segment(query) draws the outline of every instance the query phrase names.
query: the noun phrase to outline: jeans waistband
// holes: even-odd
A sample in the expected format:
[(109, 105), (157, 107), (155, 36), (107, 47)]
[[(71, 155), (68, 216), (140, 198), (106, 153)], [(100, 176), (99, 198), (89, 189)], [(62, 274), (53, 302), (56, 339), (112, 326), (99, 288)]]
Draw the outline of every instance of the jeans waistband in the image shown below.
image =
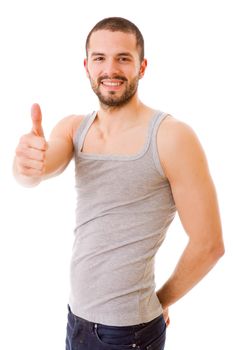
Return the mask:
[(95, 322), (90, 321), (82, 318), (72, 313), (72, 312), (68, 303), (68, 309), (75, 319), (87, 329), (91, 331), (97, 326), (101, 326), (110, 328), (115, 329), (122, 329), (126, 330), (139, 331), (149, 324), (155, 323), (160, 320), (163, 316), (162, 314), (154, 319), (148, 322), (138, 324), (134, 325), (126, 326), (116, 326), (106, 325)]

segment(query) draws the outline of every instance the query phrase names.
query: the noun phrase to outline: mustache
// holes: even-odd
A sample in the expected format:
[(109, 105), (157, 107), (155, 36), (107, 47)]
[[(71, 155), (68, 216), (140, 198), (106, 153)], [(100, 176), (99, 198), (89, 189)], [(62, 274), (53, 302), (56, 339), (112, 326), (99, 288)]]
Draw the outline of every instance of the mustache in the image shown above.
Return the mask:
[(104, 75), (100, 77), (97, 79), (98, 84), (99, 84), (101, 83), (103, 79), (110, 79), (108, 80), (114, 79), (118, 79), (123, 81), (127, 81), (127, 80), (124, 76), (116, 75), (115, 75), (111, 77), (107, 75)]

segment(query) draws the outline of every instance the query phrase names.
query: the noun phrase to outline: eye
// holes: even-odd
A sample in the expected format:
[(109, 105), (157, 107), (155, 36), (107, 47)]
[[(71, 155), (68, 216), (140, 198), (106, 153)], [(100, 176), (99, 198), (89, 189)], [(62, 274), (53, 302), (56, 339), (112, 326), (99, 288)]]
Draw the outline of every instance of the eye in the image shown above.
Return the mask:
[(97, 57), (96, 58), (95, 56), (94, 61), (101, 61), (105, 59), (101, 56)]
[(121, 62), (127, 62), (131, 60), (127, 57), (120, 57), (119, 60)]

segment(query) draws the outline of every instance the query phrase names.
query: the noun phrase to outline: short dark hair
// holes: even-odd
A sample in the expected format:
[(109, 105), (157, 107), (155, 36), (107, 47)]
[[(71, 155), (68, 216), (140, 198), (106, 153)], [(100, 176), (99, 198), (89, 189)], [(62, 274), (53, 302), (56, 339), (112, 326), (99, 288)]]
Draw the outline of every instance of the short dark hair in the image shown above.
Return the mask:
[(140, 61), (142, 62), (144, 58), (144, 39), (140, 31), (136, 25), (130, 21), (124, 18), (120, 17), (108, 17), (98, 22), (92, 29), (89, 33), (86, 40), (86, 54), (88, 57), (88, 50), (90, 38), (93, 32), (100, 30), (108, 30), (114, 32), (114, 31), (118, 31), (126, 33), (131, 33), (135, 35), (136, 39), (136, 45), (139, 50)]

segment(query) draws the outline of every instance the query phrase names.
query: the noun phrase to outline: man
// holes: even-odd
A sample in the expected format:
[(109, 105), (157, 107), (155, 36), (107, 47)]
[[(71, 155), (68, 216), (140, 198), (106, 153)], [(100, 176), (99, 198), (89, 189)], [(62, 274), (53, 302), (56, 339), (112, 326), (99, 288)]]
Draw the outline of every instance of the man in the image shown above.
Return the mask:
[[(87, 37), (85, 69), (93, 90), (98, 97), (100, 104), (99, 110), (87, 115), (72, 115), (61, 120), (52, 131), (47, 143), (42, 128), (42, 117), (39, 105), (32, 105), (32, 131), (21, 138), (17, 147), (14, 163), (14, 175), (23, 186), (36, 186), (43, 180), (59, 174), (64, 170), (74, 155), (76, 168), (77, 202), (75, 237), (71, 262), (71, 287), (67, 328), (66, 350), (77, 349), (164, 349), (166, 328), (169, 323), (168, 308), (182, 297), (202, 279), (224, 253), (220, 218), (215, 188), (208, 167), (206, 157), (197, 137), (190, 127), (167, 113), (148, 107), (138, 99), (138, 84), (145, 72), (148, 63), (144, 56), (144, 42), (141, 32), (134, 24), (124, 18), (114, 17), (105, 19), (96, 24)], [(161, 288), (155, 292), (154, 275), (154, 257), (163, 240), (177, 210), (189, 241), (172, 274)]]

